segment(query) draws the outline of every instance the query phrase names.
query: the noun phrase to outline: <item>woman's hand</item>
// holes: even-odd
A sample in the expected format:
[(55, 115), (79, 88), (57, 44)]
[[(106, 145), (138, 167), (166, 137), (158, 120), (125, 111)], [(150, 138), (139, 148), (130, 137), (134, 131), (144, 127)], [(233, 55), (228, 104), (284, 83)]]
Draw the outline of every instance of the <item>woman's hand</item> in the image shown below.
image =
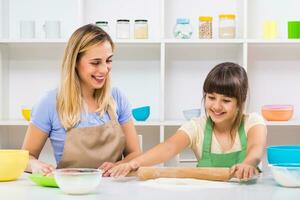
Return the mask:
[(252, 165), (240, 163), (241, 164), (237, 164), (231, 167), (230, 172), (230, 174), (234, 174), (234, 176), (242, 181), (247, 181), (251, 178), (256, 175), (259, 175), (259, 173), (256, 167), (252, 166)]
[(134, 161), (129, 161), (131, 162), (121, 164), (117, 166), (116, 166), (109, 170), (110, 176), (115, 177), (124, 177), (130, 172), (139, 168), (139, 164), (138, 163)]
[(110, 175), (110, 174), (109, 170), (117, 165), (115, 164), (117, 163), (105, 162), (98, 168), (101, 169), (103, 171), (102, 176), (105, 177), (109, 177)]
[(29, 164), (29, 165), (31, 169), (32, 173), (37, 173), (47, 176), (51, 175), (55, 169), (55, 167), (53, 165), (45, 163), (36, 159), (30, 159)]

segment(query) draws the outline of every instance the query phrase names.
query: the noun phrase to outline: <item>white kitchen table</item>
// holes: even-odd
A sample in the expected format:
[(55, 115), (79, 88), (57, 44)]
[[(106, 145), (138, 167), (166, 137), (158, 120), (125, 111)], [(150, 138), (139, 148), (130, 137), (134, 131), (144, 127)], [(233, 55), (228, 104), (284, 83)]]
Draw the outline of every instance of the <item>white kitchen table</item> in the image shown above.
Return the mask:
[[(186, 200), (198, 200), (202, 199), (209, 200), (231, 200), (235, 199), (244, 200), (270, 200), (300, 200), (300, 188), (287, 188), (277, 185), (270, 174), (265, 174), (261, 177), (257, 179), (256, 183), (247, 184), (231, 183), (226, 183), (222, 186), (223, 183), (215, 182), (210, 187), (195, 185), (190, 186), (184, 185), (169, 185), (158, 183), (154, 181), (150, 182), (139, 181), (133, 178), (117, 180), (112, 178), (103, 178), (100, 185), (94, 193), (86, 195), (71, 195), (65, 194), (58, 188), (50, 188), (37, 186), (28, 179), (28, 174), (23, 174), (17, 181), (5, 182), (0, 182), (0, 199), (3, 200), (51, 200), (82, 199), (92, 199), (119, 200), (123, 199), (156, 200), (160, 199), (169, 200), (183, 199)], [(214, 186), (215, 183), (217, 187)]]

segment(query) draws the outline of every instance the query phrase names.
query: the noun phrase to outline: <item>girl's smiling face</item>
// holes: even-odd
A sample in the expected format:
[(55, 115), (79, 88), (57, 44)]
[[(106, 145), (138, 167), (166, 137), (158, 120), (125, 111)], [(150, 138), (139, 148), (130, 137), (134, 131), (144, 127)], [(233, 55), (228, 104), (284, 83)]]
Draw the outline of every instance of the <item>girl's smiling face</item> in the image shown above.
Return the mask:
[(236, 116), (237, 112), (237, 99), (233, 97), (228, 97), (221, 94), (215, 93), (207, 93), (206, 97), (205, 98), (205, 109), (207, 113), (211, 118), (213, 122), (217, 124), (220, 123), (227, 122), (231, 124), (234, 120)]

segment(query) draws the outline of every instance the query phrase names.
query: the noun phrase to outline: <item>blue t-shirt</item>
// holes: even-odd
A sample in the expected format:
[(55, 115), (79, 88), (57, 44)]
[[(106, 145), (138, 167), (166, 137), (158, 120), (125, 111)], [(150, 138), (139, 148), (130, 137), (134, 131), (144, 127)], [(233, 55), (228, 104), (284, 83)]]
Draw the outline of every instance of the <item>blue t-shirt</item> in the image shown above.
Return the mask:
[[(40, 100), (33, 108), (31, 114), (31, 123), (44, 132), (48, 134), (51, 142), (57, 164), (60, 161), (63, 153), (65, 138), (66, 140), (66, 131), (60, 122), (56, 108), (56, 103), (57, 89), (49, 91), (45, 96), (43, 96)], [(124, 94), (117, 88), (112, 88), (112, 95), (116, 103), (116, 112), (118, 121), (121, 125), (127, 122), (131, 119), (131, 106), (128, 100)], [(81, 121), (77, 124), (75, 128), (95, 126), (103, 124), (111, 120), (110, 119), (108, 113), (105, 113), (101, 118), (98, 113), (84, 113), (84, 111), (81, 115)]]

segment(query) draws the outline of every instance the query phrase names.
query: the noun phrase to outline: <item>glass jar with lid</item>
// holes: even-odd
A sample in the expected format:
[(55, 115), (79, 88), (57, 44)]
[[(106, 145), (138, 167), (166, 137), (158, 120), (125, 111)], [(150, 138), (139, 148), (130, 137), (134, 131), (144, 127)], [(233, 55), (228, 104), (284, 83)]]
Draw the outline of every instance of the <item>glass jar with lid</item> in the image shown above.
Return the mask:
[(214, 19), (210, 16), (199, 16), (198, 21), (199, 19), (199, 38), (202, 39), (211, 39), (212, 37), (212, 19)]
[(136, 21), (135, 19), (134, 30), (134, 38), (137, 39), (148, 39), (148, 20), (144, 19), (137, 19)]
[(219, 17), (219, 38), (224, 39), (230, 39), (235, 38), (236, 31), (235, 16), (234, 14), (220, 14)]
[(116, 38), (121, 39), (129, 39), (130, 37), (130, 20), (126, 19), (119, 19), (117, 20), (116, 29)]
[(108, 23), (107, 21), (96, 21), (96, 23), (95, 24), (106, 32), (108, 33), (109, 32), (109, 28)]
[(179, 18), (176, 20), (176, 24), (174, 28), (174, 37), (177, 39), (190, 39), (192, 35), (192, 26), (190, 24), (190, 20), (187, 18)]

